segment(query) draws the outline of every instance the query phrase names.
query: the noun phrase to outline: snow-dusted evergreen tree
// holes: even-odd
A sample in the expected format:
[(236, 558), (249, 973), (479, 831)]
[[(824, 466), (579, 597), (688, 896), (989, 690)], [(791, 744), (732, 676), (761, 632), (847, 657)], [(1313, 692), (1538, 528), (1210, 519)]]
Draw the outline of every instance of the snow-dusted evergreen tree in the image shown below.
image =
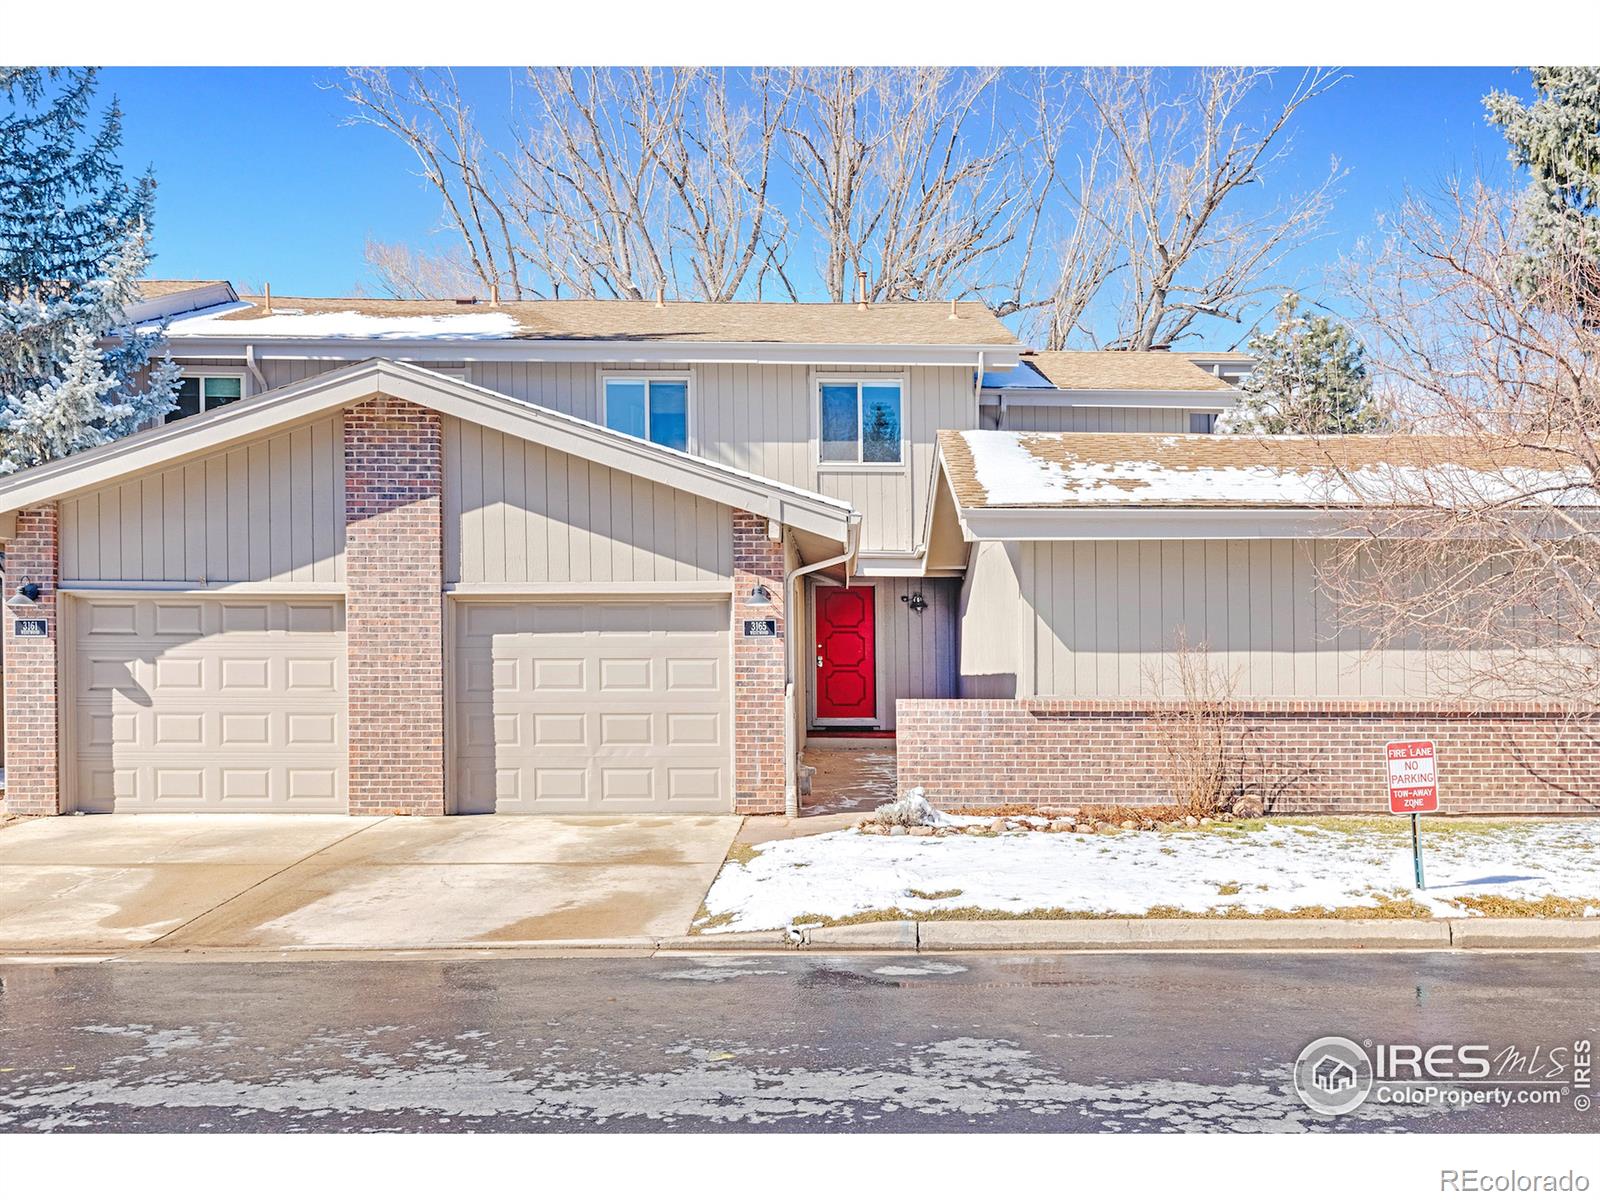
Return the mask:
[(1332, 434), (1373, 432), (1383, 427), (1382, 415), (1373, 403), (1363, 351), (1346, 326), (1323, 314), (1308, 314), (1302, 310), (1300, 296), (1287, 294), (1276, 309), (1277, 323), (1272, 332), (1255, 334), (1247, 345), (1257, 362), (1243, 387), (1243, 402), (1219, 423), (1220, 430), (1273, 434)]
[(1484, 98), (1488, 119), (1501, 128), (1509, 144), (1512, 163), (1528, 169), (1531, 179), (1519, 213), (1528, 248), (1521, 260), (1517, 283), (1527, 291), (1536, 290), (1544, 263), (1553, 259), (1564, 267), (1586, 261), (1592, 268), (1583, 302), (1587, 313), (1600, 309), (1600, 66), (1534, 67), (1531, 72), (1536, 97), (1530, 104), (1499, 90)]
[(140, 333), (125, 327), (124, 312), (138, 297), (137, 283), (147, 267), (154, 183), (148, 175), (126, 182), (117, 161), (121, 114), (113, 101), (92, 132), (95, 71), (0, 67), (0, 312), (0, 472), (11, 472), (119, 438), (172, 409), (179, 370), (168, 357), (151, 363), (163, 340), (160, 331)]

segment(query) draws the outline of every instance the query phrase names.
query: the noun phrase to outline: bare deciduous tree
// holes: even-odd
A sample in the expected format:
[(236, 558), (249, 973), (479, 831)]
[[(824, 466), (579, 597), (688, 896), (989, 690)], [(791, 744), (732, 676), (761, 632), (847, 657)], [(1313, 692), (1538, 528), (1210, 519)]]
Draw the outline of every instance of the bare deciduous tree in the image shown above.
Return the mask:
[(1108, 348), (1139, 350), (1171, 348), (1204, 317), (1238, 322), (1253, 300), (1282, 283), (1273, 276), (1286, 254), (1313, 234), (1326, 214), (1338, 173), (1337, 166), (1311, 191), (1274, 205), (1248, 195), (1288, 153), (1286, 130), (1299, 109), (1334, 86), (1340, 76), (1327, 70), (1306, 71), (1283, 98), (1258, 111), (1276, 72), (1258, 68), (1207, 68), (1196, 73), (1191, 88), (1174, 94), (1168, 74), (1151, 70), (1110, 69), (1085, 71), (1081, 85), (1110, 153), (1115, 181), (1097, 220), (1116, 230), (1117, 271), (1109, 284), (1116, 298), (1099, 297), (1117, 315)]
[(1467, 700), (1524, 699), (1551, 702), (1585, 714), (1600, 711), (1600, 452), (1600, 331), (1585, 323), (1581, 297), (1597, 282), (1595, 261), (1547, 254), (1534, 281), (1517, 274), (1523, 243), (1510, 199), (1479, 184), (1451, 185), (1439, 200), (1410, 196), (1394, 216), (1387, 241), (1350, 270), (1350, 290), (1359, 308), (1379, 393), (1414, 430), (1450, 436), (1421, 442), (1430, 461), (1405, 464), (1351, 482), (1367, 503), (1386, 511), (1340, 547), (1321, 574), (1321, 585), (1337, 602), (1345, 620), (1368, 630), (1376, 647), (1426, 645), (1436, 665), (1437, 684)]
[[(725, 73), (699, 68), (675, 70), (534, 69), (512, 79), (511, 135), (500, 150), (490, 146), (453, 72), (419, 70), (352, 70), (344, 88), (361, 122), (385, 129), (409, 147), (443, 206), (445, 228), (457, 235), (465, 264), (484, 291), (492, 287), (507, 299), (563, 294), (570, 297), (649, 298), (660, 292), (697, 299), (728, 300), (772, 268), (783, 225), (769, 198), (775, 148), (788, 97), (784, 79), (762, 71), (743, 77), (745, 100), (735, 100)], [(412, 250), (420, 276), (397, 278), (391, 272), (405, 267), (405, 255), (388, 254), (374, 267), (389, 290), (421, 291), (447, 264)]]
[(979, 293), (992, 276), (995, 256), (1012, 241), (1025, 207), (1017, 154), (1028, 130), (1000, 113), (1001, 73), (996, 70), (962, 71), (932, 67), (795, 69), (791, 74), (796, 100), (785, 126), (789, 162), (799, 186), (801, 202), (796, 222), (812, 232), (817, 242), (817, 266), (825, 292), (834, 302), (853, 298), (857, 272), (866, 274), (868, 300), (935, 299)]
[(418, 249), (402, 243), (388, 243), (369, 237), (364, 246), (364, 259), (375, 279), (381, 296), (394, 299), (434, 299), (446, 297), (485, 296), (484, 282), (475, 272), (459, 248), (452, 247), (437, 252)]

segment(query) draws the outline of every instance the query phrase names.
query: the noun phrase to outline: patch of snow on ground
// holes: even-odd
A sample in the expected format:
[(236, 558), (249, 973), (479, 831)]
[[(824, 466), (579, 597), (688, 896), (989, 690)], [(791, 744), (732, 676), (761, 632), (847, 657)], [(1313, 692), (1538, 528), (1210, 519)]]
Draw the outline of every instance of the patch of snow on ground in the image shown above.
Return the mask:
[[(1020, 913), (1035, 909), (1138, 914), (1160, 906), (1201, 913), (1236, 908), (1251, 912), (1317, 907), (1376, 907), (1379, 895), (1420, 902), (1438, 916), (1464, 916), (1458, 897), (1491, 895), (1517, 899), (1600, 897), (1599, 820), (1544, 821), (1422, 831), (1427, 889), (1415, 890), (1407, 822), (1350, 832), (1285, 820), (1259, 829), (1226, 834), (1203, 829), (1180, 832), (1123, 832), (1112, 835), (1016, 833), (992, 837), (881, 837), (845, 831), (762, 844), (751, 862), (725, 864), (704, 902), (708, 914), (733, 914), (719, 930), (742, 931), (781, 928), (803, 913), (835, 918), (894, 907), (916, 914), (971, 907)], [(954, 890), (960, 894), (934, 901), (910, 894)]]
[(921, 826), (934, 827), (956, 827), (984, 822), (984, 818), (957, 816), (937, 810), (927, 799), (924, 788), (916, 787), (907, 792), (901, 799), (877, 806), (873, 814), (885, 824), (909, 827)]

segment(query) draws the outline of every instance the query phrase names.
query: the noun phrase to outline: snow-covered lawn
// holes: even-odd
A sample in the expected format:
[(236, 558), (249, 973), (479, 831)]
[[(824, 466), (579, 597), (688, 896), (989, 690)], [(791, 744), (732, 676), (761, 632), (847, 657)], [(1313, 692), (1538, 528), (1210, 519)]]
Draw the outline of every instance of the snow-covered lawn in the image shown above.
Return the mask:
[(1600, 916), (1600, 820), (1501, 822), (1423, 821), (1426, 890), (1414, 890), (1408, 823), (1402, 818), (1365, 821), (1283, 818), (1182, 831), (1093, 834), (1018, 832), (992, 836), (888, 837), (850, 830), (761, 844), (748, 862), (727, 862), (707, 895), (701, 929), (737, 931), (778, 928), (802, 917), (835, 920), (868, 913), (930, 914), (970, 909), (995, 914), (1176, 914), (1292, 912), (1299, 910), (1374, 909), (1373, 915), (1390, 915), (1400, 906), (1444, 917), (1497, 911), (1480, 898), (1533, 901), (1555, 898), (1581, 902), (1580, 915)]

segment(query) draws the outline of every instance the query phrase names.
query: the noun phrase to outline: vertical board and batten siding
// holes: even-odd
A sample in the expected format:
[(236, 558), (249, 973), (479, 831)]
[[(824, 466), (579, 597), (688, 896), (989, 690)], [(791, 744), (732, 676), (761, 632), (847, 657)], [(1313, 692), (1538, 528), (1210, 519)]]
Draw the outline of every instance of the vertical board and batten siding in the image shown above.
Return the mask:
[[(937, 430), (974, 428), (977, 414), (972, 367), (850, 367), (738, 364), (634, 364), (510, 362), (424, 365), (452, 371), (465, 367), (468, 380), (478, 386), (596, 423), (602, 420), (600, 389), (603, 374), (680, 371), (691, 377), (690, 451), (709, 460), (753, 474), (849, 501), (863, 514), (862, 549), (868, 551), (914, 550), (924, 537)], [(815, 377), (901, 375), (906, 383), (903, 419), (910, 460), (899, 469), (823, 466), (818, 463)], [(271, 359), (260, 364), (270, 387), (283, 386), (344, 365), (336, 361)]]
[[(876, 579), (875, 625), (877, 666), (884, 700), (878, 726), (888, 731), (895, 728), (895, 704), (898, 699), (944, 699), (957, 697), (957, 633), (960, 580), (950, 578)], [(916, 614), (899, 597), (920, 589), (928, 607)]]
[[(1188, 433), (1191, 409), (1100, 406), (1027, 405), (1013, 402), (1007, 405), (1003, 429), (1018, 431), (1039, 432), (1133, 432)], [(999, 409), (992, 405), (983, 405), (981, 428), (988, 429), (998, 428)]]
[(342, 418), (336, 415), (278, 434), (61, 501), (61, 571), (64, 579), (77, 581), (227, 583), (263, 582), (332, 584), (342, 582), (345, 530)]
[(444, 548), (447, 583), (685, 582), (732, 579), (732, 510), (725, 505), (461, 420), (444, 419), (445, 479)]
[(982, 541), (974, 544), (959, 596), (959, 670), (958, 695), (964, 699), (1015, 699), (1020, 693), (1023, 632), (1030, 615), (1021, 597), (1018, 565), (1023, 549), (1017, 542)]
[(1429, 652), (1414, 643), (1370, 653), (1362, 631), (1341, 624), (1317, 584), (1317, 567), (1334, 550), (1326, 542), (1265, 538), (1261, 540), (1168, 540), (1022, 543), (1019, 567), (1024, 620), (1023, 656), (1031, 656), (1035, 677), (1031, 688), (1022, 680), (1019, 693), (1058, 698), (1129, 698), (1177, 694), (1173, 655), (1180, 641), (1207, 650), (1211, 664), (1238, 698), (1418, 698), (1437, 690)]

